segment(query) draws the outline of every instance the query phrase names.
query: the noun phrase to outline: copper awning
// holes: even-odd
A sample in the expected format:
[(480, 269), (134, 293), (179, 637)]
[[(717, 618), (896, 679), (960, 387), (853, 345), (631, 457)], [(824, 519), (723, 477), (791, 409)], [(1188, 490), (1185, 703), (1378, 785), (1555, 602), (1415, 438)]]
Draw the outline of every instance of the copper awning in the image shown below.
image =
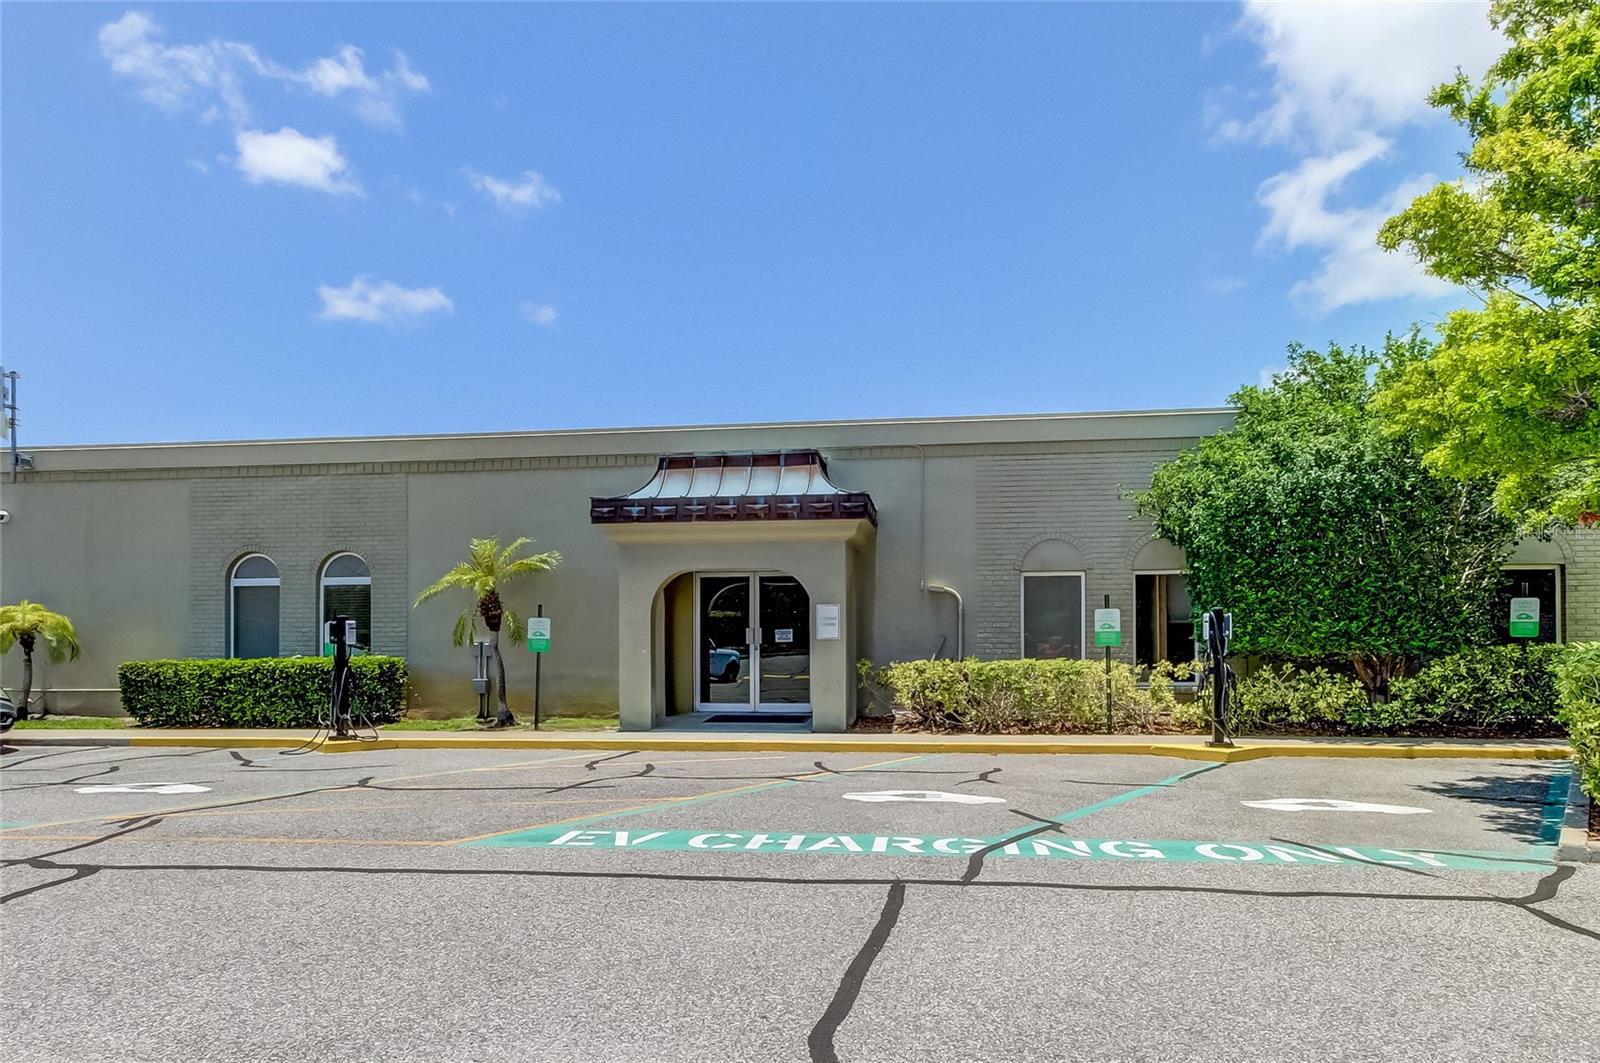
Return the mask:
[(660, 456), (655, 474), (644, 486), (624, 496), (591, 499), (591, 524), (721, 521), (823, 520), (867, 520), (877, 525), (876, 508), (867, 492), (844, 492), (830, 481), (822, 454), (812, 449), (776, 451), (720, 453), (679, 453)]

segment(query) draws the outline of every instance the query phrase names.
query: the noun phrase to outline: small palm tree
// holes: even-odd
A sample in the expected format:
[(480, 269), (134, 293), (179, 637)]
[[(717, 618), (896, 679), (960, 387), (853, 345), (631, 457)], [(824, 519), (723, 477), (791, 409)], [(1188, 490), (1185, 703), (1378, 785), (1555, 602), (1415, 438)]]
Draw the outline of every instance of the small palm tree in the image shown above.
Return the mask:
[(22, 648), (23, 669), (19, 700), (16, 709), (18, 719), (27, 719), (33, 674), (33, 655), (39, 639), (44, 641), (48, 658), (57, 663), (78, 657), (80, 649), (72, 622), (64, 615), (53, 612), (38, 603), (23, 599), (17, 604), (0, 606), (0, 655), (7, 653), (14, 643)]
[(474, 599), (456, 621), (452, 636), (454, 645), (460, 646), (475, 638), (479, 618), (490, 633), (496, 668), (497, 713), (496, 725), (503, 727), (516, 723), (507, 703), (505, 669), (500, 650), (500, 632), (505, 629), (514, 642), (527, 637), (525, 620), (505, 607), (499, 592), (504, 586), (523, 576), (552, 569), (561, 561), (559, 553), (553, 551), (518, 557), (518, 553), (533, 541), (523, 536), (502, 549), (498, 537), (471, 540), (468, 559), (457, 563), (436, 582), (418, 595), (412, 608), (451, 589), (470, 591)]

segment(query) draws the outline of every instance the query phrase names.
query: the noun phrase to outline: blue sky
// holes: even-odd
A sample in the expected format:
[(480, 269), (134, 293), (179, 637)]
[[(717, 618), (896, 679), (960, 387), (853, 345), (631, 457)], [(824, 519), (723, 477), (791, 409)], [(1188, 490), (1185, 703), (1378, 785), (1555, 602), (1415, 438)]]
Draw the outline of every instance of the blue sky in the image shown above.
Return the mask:
[(24, 445), (1207, 406), (1281, 362), (1289, 340), (1369, 342), (1467, 301), (1371, 245), (1376, 222), (1436, 176), (1455, 177), (1463, 136), (1421, 98), (1458, 63), (1477, 71), (1497, 49), (1480, 5), (1031, 4), (1027, 5), (43, 5), (1, 7), (0, 361), (20, 372)]

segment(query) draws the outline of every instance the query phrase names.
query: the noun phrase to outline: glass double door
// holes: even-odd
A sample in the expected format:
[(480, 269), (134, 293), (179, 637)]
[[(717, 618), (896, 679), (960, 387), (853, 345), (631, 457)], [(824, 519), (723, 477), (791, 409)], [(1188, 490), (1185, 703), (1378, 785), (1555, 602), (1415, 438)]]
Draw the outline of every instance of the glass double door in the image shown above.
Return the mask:
[(699, 575), (697, 587), (697, 699), (700, 710), (794, 712), (809, 709), (810, 661), (810, 606), (808, 593), (796, 579), (785, 575), (743, 574)]

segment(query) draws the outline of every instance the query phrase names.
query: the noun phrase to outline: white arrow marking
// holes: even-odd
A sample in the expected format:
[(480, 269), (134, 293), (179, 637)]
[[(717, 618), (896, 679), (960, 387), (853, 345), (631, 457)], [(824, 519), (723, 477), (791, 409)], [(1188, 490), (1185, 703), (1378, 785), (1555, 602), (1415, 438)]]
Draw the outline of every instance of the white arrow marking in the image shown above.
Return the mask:
[(937, 802), (967, 804), (1005, 803), (1005, 799), (998, 797), (973, 794), (964, 794), (925, 790), (888, 790), (872, 792), (855, 792), (843, 794), (844, 799), (857, 801), (878, 803), (885, 802)]
[(1258, 801), (1242, 801), (1243, 806), (1281, 812), (1334, 812), (1377, 813), (1397, 815), (1430, 814), (1432, 810), (1415, 807), (1361, 802), (1337, 799), (1297, 798), (1281, 798)]
[(75, 792), (82, 794), (109, 793), (162, 794), (179, 794), (207, 792), (212, 788), (196, 784), (182, 783), (131, 783), (118, 785), (94, 785), (75, 788)]

